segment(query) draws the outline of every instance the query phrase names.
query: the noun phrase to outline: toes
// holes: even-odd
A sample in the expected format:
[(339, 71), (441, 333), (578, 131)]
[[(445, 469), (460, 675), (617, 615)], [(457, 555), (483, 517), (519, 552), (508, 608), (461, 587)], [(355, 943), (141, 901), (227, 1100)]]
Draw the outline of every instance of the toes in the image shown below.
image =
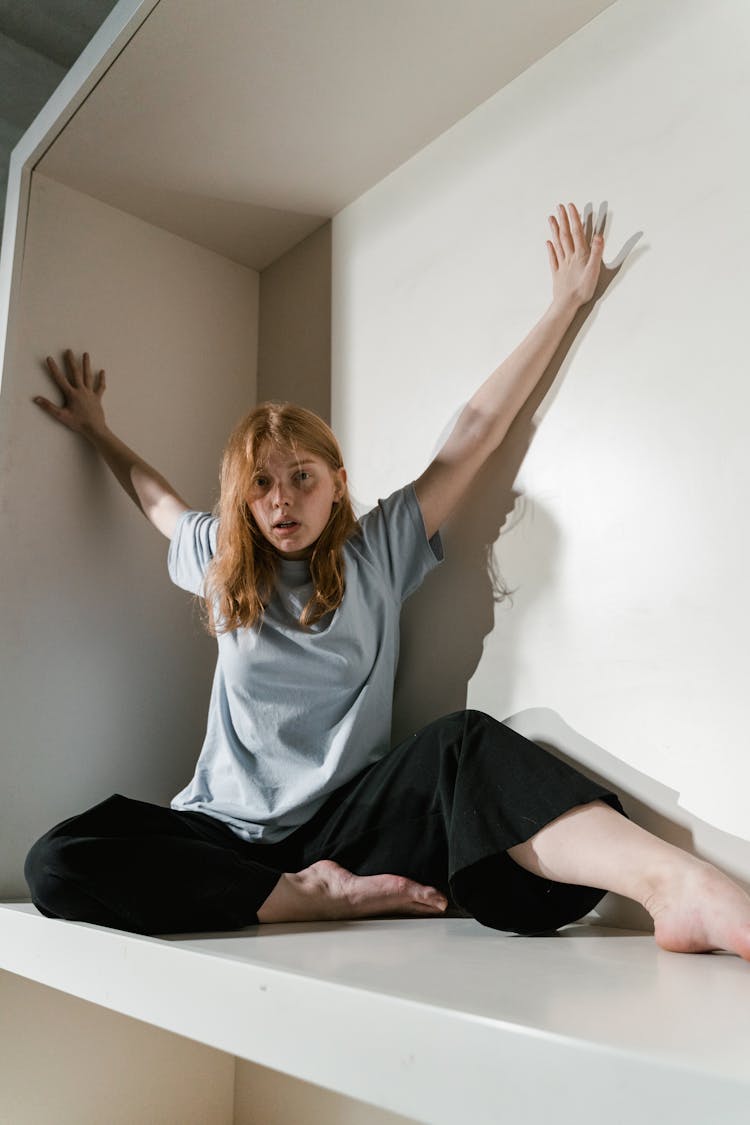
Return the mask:
[(736, 942), (734, 947), (739, 956), (750, 962), (750, 924), (742, 926), (738, 933)]
[(430, 905), (438, 903), (447, 903), (445, 899), (436, 888), (423, 885), (405, 878), (397, 877), (398, 881), (396, 893), (408, 900), (416, 902)]
[(320, 860), (298, 875), (308, 874), (322, 881), (331, 900), (335, 904), (332, 908), (342, 917), (358, 917), (388, 914), (442, 914), (447, 908), (447, 898), (434, 887), (423, 885), (402, 875), (395, 874), (357, 875), (332, 860)]

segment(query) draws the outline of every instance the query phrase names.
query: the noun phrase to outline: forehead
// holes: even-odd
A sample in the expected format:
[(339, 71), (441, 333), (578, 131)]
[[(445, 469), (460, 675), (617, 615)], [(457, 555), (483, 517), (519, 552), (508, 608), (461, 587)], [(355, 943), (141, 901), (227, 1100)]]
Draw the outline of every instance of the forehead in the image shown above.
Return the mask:
[(280, 449), (274, 446), (269, 446), (258, 451), (256, 462), (256, 471), (262, 469), (266, 471), (279, 472), (290, 470), (295, 470), (302, 466), (310, 467), (315, 466), (324, 466), (325, 462), (314, 454), (307, 450), (301, 449), (294, 451), (286, 449)]

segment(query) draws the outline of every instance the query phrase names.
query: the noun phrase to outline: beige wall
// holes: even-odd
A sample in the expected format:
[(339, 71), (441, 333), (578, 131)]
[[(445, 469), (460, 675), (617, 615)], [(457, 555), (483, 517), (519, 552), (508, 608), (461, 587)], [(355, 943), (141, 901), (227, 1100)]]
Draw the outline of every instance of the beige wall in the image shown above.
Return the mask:
[(0, 1058), (2, 1062), (2, 1091), (0, 1095), (0, 1118), (9, 1125), (150, 1125), (233, 1125), (235, 1060), (233, 1056), (10, 973), (0, 971)]
[(314, 411), (330, 423), (331, 222), (326, 223), (260, 273), (260, 309), (258, 363), (258, 401), (273, 399), (291, 401)]
[(166, 570), (167, 541), (148, 523), (89, 445), (40, 411), (30, 400), (35, 393), (60, 401), (44, 366), (45, 355), (88, 350), (95, 368), (106, 368), (105, 412), (111, 429), (168, 478), (191, 506), (209, 510), (217, 499), (220, 451), (234, 421), (255, 403), (259, 275), (215, 254), (37, 174), (33, 178), (20, 291), (14, 294), (12, 352), (6, 355), (0, 402), (0, 611), (3, 626), (0, 666), (3, 768), (0, 808), (4, 842), (0, 862), (0, 898), (29, 897), (21, 869), (26, 850), (47, 827), (117, 792), (164, 804), (188, 781), (201, 746), (216, 643), (201, 631), (191, 597), (171, 584)]
[[(642, 234), (609, 292), (543, 383), (548, 397), (532, 419), (538, 396), (446, 529), (447, 562), (405, 610), (395, 737), (459, 706), (479, 707), (584, 762), (634, 796), (629, 808), (673, 838), (750, 879), (746, 682), (750, 549), (744, 512), (750, 484), (747, 432), (746, 263), (750, 156), (739, 143), (750, 86), (746, 62), (750, 15), (742, 0), (715, 3), (621, 0), (333, 219), (332, 422), (343, 444), (354, 493), (368, 505), (423, 472), (461, 406), (538, 319), (550, 298), (546, 218), (557, 202), (609, 202), (607, 262)], [(487, 565), (487, 549), (514, 599), (495, 605)]]
[(408, 1125), (414, 1119), (405, 1117), (239, 1058), (236, 1062), (234, 1125)]
[(0, 1052), (2, 1080), (0, 1119), (14, 1125), (177, 1125), (330, 1125), (337, 1121), (349, 1125), (404, 1125), (412, 1120), (234, 1056), (11, 973), (0, 970)]

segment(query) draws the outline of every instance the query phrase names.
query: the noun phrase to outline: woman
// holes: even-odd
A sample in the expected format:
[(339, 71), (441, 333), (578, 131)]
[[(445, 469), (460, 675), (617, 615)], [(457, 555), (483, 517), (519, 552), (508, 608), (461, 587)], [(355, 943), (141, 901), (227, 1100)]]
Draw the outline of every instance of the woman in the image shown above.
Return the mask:
[(527, 933), (545, 932), (582, 917), (610, 890), (637, 900), (652, 914), (658, 944), (674, 951), (732, 950), (750, 961), (750, 897), (717, 869), (631, 824), (615, 796), (488, 715), (466, 710), (439, 718), (395, 748), (389, 742), (400, 606), (442, 559), (441, 529), (547, 367), (579, 308), (593, 298), (605, 239), (589, 240), (573, 204), (551, 216), (552, 305), (521, 345), (476, 392), (427, 471), (356, 521), (339, 448), (325, 422), (289, 404), (263, 404), (238, 423), (224, 453), (217, 515), (191, 510), (164, 479), (107, 429), (101, 404), (105, 372), (93, 378), (87, 352), (81, 368), (69, 351), (67, 378), (49, 357), (49, 372), (65, 399), (62, 408), (36, 397), (39, 407), (91, 442), (147, 517), (170, 540), (169, 569), (173, 581), (202, 598), (219, 650), (205, 739), (193, 779), (166, 808), (116, 795), (52, 828), (29, 850), (24, 873), (40, 912), (148, 934), (236, 928), (259, 923), (364, 917), (387, 914), (437, 915), (456, 909), (495, 929)]

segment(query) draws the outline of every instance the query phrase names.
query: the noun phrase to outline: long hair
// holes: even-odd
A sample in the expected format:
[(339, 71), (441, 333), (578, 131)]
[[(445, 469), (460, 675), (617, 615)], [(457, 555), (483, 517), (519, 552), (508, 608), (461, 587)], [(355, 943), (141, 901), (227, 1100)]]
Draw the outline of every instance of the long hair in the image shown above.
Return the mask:
[[(344, 467), (340, 447), (330, 427), (314, 412), (287, 402), (266, 402), (253, 409), (235, 425), (225, 448), (220, 469), (221, 496), (212, 513), (219, 518), (216, 552), (206, 571), (204, 586), (206, 615), (202, 623), (213, 637), (240, 627), (251, 627), (262, 620), (264, 610), (274, 591), (280, 557), (261, 532), (247, 502), (254, 476), (271, 450), (296, 456), (304, 451), (320, 457), (333, 471)], [(333, 503), (330, 519), (313, 547), (310, 564), (313, 593), (300, 615), (300, 624), (308, 628), (341, 603), (345, 587), (343, 544), (359, 527), (346, 484), (340, 499)]]

